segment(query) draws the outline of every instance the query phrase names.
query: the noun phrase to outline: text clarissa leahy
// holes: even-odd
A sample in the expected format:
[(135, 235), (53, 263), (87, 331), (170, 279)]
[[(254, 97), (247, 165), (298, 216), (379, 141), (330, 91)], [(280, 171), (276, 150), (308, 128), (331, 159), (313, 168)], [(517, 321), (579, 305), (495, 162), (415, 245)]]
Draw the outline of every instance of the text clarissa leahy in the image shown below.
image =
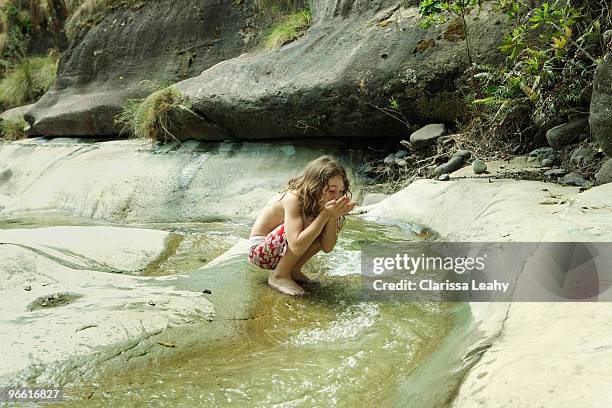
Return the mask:
[(489, 282), (479, 282), (475, 279), (468, 282), (454, 282), (447, 280), (443, 282), (437, 282), (430, 279), (424, 279), (417, 281), (404, 279), (394, 282), (387, 282), (383, 280), (374, 280), (372, 283), (372, 289), (379, 291), (418, 291), (416, 290), (426, 291), (500, 291), (504, 293), (508, 290), (509, 283), (496, 280)]

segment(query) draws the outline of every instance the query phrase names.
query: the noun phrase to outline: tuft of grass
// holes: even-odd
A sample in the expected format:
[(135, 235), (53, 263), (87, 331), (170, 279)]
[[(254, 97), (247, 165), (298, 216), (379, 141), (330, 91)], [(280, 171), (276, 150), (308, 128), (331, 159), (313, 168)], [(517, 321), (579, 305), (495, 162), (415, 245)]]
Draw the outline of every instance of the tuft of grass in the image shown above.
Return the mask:
[(170, 131), (173, 125), (173, 114), (182, 107), (189, 108), (191, 107), (189, 100), (174, 87), (170, 86), (156, 91), (152, 93), (147, 97), (141, 100), (128, 100), (125, 104), (123, 110), (115, 118), (115, 124), (121, 127), (120, 134), (129, 134), (137, 138), (149, 139), (155, 142), (167, 142), (173, 140), (180, 143), (177, 139)]
[(47, 91), (56, 79), (57, 66), (59, 58), (59, 53), (53, 49), (47, 56), (43, 57), (40, 56), (21, 59), (16, 66), (9, 70), (4, 78), (0, 82), (0, 102), (5, 108), (9, 108), (23, 105), (35, 101)]
[(27, 123), (22, 117), (18, 119), (8, 119), (0, 121), (0, 132), (6, 141), (13, 141), (22, 139), (26, 137), (25, 130)]
[(307, 8), (299, 11), (285, 15), (280, 23), (271, 28), (266, 38), (265, 45), (267, 49), (276, 49), (289, 42), (293, 41), (301, 36), (308, 28), (311, 22), (311, 12)]

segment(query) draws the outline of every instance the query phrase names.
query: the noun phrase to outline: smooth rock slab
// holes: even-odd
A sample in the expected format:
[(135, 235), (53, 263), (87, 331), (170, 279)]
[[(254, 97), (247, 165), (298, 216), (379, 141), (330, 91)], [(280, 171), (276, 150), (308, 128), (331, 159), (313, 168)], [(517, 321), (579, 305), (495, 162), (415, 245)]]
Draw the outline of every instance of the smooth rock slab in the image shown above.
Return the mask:
[(10, 244), (28, 249), (62, 264), (73, 268), (97, 270), (106, 272), (125, 273), (134, 273), (144, 270), (164, 250), (167, 240), (172, 234), (165, 231), (146, 229), (99, 226), (84, 227), (80, 226), (58, 226), (45, 228), (0, 230), (0, 244)]
[[(65, 379), (67, 368), (62, 368), (64, 364), (86, 366), (92, 354), (109, 345), (120, 351), (162, 331), (167, 327), (212, 318), (213, 305), (198, 292), (173, 289), (173, 277), (142, 277), (80, 269), (76, 263), (80, 261), (84, 267), (88, 259), (130, 269), (139, 268), (157, 259), (164, 247), (160, 243), (168, 233), (151, 230), (134, 230), (126, 228), (108, 228), (95, 240), (95, 227), (71, 227), (70, 233), (80, 239), (81, 243), (57, 236), (56, 253), (43, 252), (48, 246), (42, 244), (47, 238), (46, 233), (36, 242), (36, 229), (27, 230), (2, 231), (5, 243), (0, 246), (0, 341), (3, 346), (0, 350), (0, 385), (21, 384), (25, 378), (33, 377), (41, 383), (54, 384)], [(126, 241), (137, 236), (141, 237), (130, 244)], [(93, 365), (87, 369), (95, 371), (102, 368)], [(115, 230), (114, 239), (110, 239), (109, 230)], [(63, 231), (63, 235), (68, 235), (66, 228), (55, 228)], [(113, 252), (115, 260), (106, 258)], [(66, 258), (66, 253), (71, 253), (73, 258)], [(100, 252), (96, 254), (96, 243)]]

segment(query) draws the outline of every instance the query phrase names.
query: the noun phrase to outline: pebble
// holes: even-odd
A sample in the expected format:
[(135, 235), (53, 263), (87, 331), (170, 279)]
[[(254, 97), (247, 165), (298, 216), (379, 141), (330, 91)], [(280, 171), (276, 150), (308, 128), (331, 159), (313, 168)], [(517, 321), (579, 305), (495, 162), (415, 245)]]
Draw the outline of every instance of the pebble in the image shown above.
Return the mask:
[(542, 159), (541, 166), (544, 167), (552, 167), (554, 163), (553, 159), (547, 158), (543, 160)]
[(487, 171), (487, 167), (486, 163), (481, 160), (478, 159), (473, 161), (472, 166), (473, 172), (476, 174), (481, 174)]
[(438, 178), (439, 181), (448, 181), (450, 178), (448, 173), (447, 173), (440, 175)]

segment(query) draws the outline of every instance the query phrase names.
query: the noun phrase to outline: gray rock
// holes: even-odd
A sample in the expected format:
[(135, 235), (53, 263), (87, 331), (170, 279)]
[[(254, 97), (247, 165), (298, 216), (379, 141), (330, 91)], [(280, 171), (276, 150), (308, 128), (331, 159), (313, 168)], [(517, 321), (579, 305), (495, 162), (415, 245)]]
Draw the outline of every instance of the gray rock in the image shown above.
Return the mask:
[(23, 119), (26, 112), (34, 106), (33, 104), (28, 104), (30, 105), (26, 105), (6, 110), (0, 114), (0, 120), (14, 120)]
[(439, 182), (440, 181), (447, 181), (451, 178), (450, 177), (448, 173), (445, 173), (443, 174), (438, 177)]
[(554, 160), (550, 159), (551, 158), (547, 158), (541, 161), (541, 166), (544, 167), (552, 167), (554, 164)]
[(612, 182), (612, 159), (608, 159), (602, 166), (599, 170), (595, 175), (595, 184), (600, 185), (610, 183)]
[(487, 168), (487, 167), (486, 163), (481, 160), (477, 159), (472, 162), (472, 168), (474, 173), (476, 174), (480, 174), (486, 172)]
[(559, 181), (562, 185), (566, 185), (577, 186), (583, 187), (587, 185), (587, 182), (583, 177), (576, 173), (569, 173), (559, 179)]
[(555, 127), (546, 132), (546, 138), (550, 146), (555, 150), (559, 150), (568, 145), (579, 141), (582, 133), (588, 128), (589, 122), (585, 117), (577, 120)]
[[(184, 0), (176, 8), (173, 2), (142, 1), (142, 7), (117, 6), (96, 24), (81, 31), (62, 58), (55, 87), (39, 100), (26, 117), (35, 130), (44, 135), (104, 135), (118, 133), (112, 121), (127, 99), (145, 96), (148, 92), (137, 85), (144, 79), (158, 78), (180, 80), (175, 86), (192, 101), (192, 111), (224, 130), (228, 139), (300, 138), (345, 136), (368, 137), (374, 134), (383, 134), (391, 138), (405, 136), (405, 125), (388, 117), (384, 111), (372, 107), (395, 94), (408, 123), (419, 124), (440, 122), (453, 123), (464, 115), (466, 107), (455, 85), (456, 74), (465, 70), (469, 64), (464, 51), (453, 42), (441, 41), (429, 48), (415, 49), (415, 44), (441, 34), (443, 27), (432, 27), (427, 31), (399, 16), (410, 8), (397, 10), (397, 0), (315, 0), (311, 2), (312, 24), (306, 35), (274, 51), (261, 51), (262, 28), (266, 23), (258, 13), (253, 13), (253, 2), (234, 2), (230, 0)], [(467, 24), (479, 25), (479, 34), (471, 38), (470, 48), (480, 64), (496, 64), (504, 59), (496, 45), (513, 24), (501, 13), (488, 9), (467, 16)], [(246, 18), (259, 37), (244, 41)], [(397, 17), (398, 21), (383, 29), (374, 22)], [(207, 133), (195, 132), (200, 140), (207, 140)], [(378, 58), (383, 52), (388, 58)], [(321, 61), (335, 61), (322, 65)]]
[(412, 146), (416, 149), (421, 149), (425, 148), (434, 144), (438, 138), (442, 136), (445, 132), (445, 124), (430, 124), (421, 128), (415, 132), (411, 134), (410, 138), (410, 142)]
[[(237, 7), (230, 1), (204, 0), (185, 0), (176, 9), (169, 3), (141, 1), (142, 7), (133, 8), (125, 5), (118, 5), (96, 24), (81, 31), (64, 54), (58, 70), (56, 84), (34, 106), (25, 118), (38, 134), (53, 136), (90, 135), (106, 136), (119, 133), (113, 122), (114, 117), (123, 107), (126, 100), (144, 97), (153, 90), (139, 85), (140, 81), (157, 79), (175, 81), (199, 75), (203, 71), (224, 60), (235, 57), (256, 47), (258, 41), (252, 41), (248, 46), (243, 43), (240, 31), (251, 12), (248, 7)], [(194, 132), (201, 140), (207, 138), (206, 133), (197, 133), (198, 121)], [(190, 137), (179, 134), (179, 138), (184, 140)], [(184, 125), (186, 132), (193, 122)]]
[(390, 196), (388, 194), (376, 193), (366, 193), (361, 204), (361, 206), (366, 206), (370, 205), (375, 204), (385, 199)]
[(589, 122), (592, 135), (607, 156), (612, 157), (612, 91), (612, 52), (608, 52), (603, 62), (597, 68), (594, 75), (592, 96), (591, 100)]
[(389, 154), (384, 160), (384, 164), (389, 165), (394, 163), (395, 162), (395, 158), (394, 154)]
[(468, 160), (471, 156), (471, 152), (467, 150), (458, 150), (452, 155), (455, 157), (460, 157), (464, 159), (464, 160)]
[(395, 158), (398, 159), (403, 159), (405, 157), (409, 154), (408, 151), (404, 150), (400, 150), (395, 153)]
[(435, 168), (434, 173), (437, 176), (447, 173), (451, 173), (457, 170), (462, 167), (464, 162), (464, 158), (460, 156), (453, 156), (448, 162), (441, 165)]
[(541, 162), (543, 162), (543, 160), (549, 159), (553, 161), (553, 162), (557, 159), (557, 155), (552, 147), (541, 147), (543, 148), (539, 148), (532, 151), (527, 155), (530, 157), (535, 157)]
[(582, 164), (583, 165), (587, 165), (591, 164), (595, 160), (594, 156), (596, 153), (594, 149), (590, 147), (578, 147), (572, 154), (570, 158), (570, 163), (575, 166)]
[(545, 172), (544, 175), (550, 179), (555, 179), (563, 176), (567, 174), (568, 170), (561, 168), (556, 168)]
[(407, 162), (405, 160), (401, 159), (400, 160), (396, 160), (396, 164), (401, 167), (403, 167), (407, 166)]

